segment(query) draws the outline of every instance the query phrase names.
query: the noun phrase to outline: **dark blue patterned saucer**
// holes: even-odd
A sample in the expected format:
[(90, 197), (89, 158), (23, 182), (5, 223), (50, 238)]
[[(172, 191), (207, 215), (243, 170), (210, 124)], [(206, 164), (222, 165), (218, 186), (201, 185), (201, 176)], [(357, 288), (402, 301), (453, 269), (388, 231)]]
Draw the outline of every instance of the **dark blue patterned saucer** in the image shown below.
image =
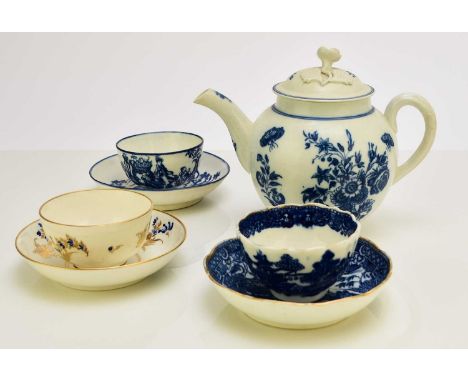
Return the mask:
[(208, 152), (203, 152), (200, 159), (196, 176), (182, 184), (168, 188), (157, 189), (145, 186), (137, 185), (128, 179), (120, 163), (120, 160), (117, 154), (105, 158), (94, 164), (89, 171), (90, 177), (101, 186), (106, 187), (124, 189), (140, 192), (147, 196), (153, 201), (154, 207), (160, 210), (171, 210), (188, 207), (198, 202), (205, 196), (219, 186), (229, 173), (230, 169), (228, 163), (221, 158)]
[(205, 268), (210, 280), (227, 301), (234, 306), (256, 320), (269, 325), (285, 328), (315, 328), (329, 325), (342, 320), (364, 308), (375, 298), (390, 277), (392, 267), (390, 258), (374, 244), (366, 239), (360, 237), (355, 252), (351, 255), (347, 268), (344, 273), (321, 300), (311, 303), (304, 303), (280, 301), (260, 281), (252, 272), (247, 256), (239, 239), (231, 239), (221, 242), (205, 259)]

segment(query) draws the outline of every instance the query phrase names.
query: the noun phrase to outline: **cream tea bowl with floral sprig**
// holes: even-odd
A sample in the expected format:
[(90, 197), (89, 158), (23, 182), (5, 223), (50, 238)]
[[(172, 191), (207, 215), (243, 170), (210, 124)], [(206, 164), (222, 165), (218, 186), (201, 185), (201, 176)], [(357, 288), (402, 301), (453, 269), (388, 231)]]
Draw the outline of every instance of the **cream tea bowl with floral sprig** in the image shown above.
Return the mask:
[(193, 133), (172, 131), (164, 131), (139, 134), (123, 138), (117, 142), (116, 146), (118, 151), (122, 167), (129, 179), (137, 185), (149, 187), (156, 189), (169, 189), (183, 185), (195, 177), (197, 173), (203, 145), (203, 138)]
[(41, 219), (39, 226), (47, 240), (65, 262), (79, 268), (111, 267), (123, 264), (141, 248), (145, 241), (151, 218), (153, 206), (151, 201), (148, 197), (134, 192), (121, 190), (82, 190), (59, 195), (47, 201), (40, 207), (39, 214)]
[(280, 300), (299, 302), (313, 302), (321, 299), (342, 274), (346, 268), (350, 255), (354, 252), (360, 232), (360, 224), (351, 213), (316, 203), (301, 205), (284, 205), (253, 212), (240, 221), (238, 227), (238, 235), (248, 256), (252, 270), (261, 282), (270, 289), (272, 294)]

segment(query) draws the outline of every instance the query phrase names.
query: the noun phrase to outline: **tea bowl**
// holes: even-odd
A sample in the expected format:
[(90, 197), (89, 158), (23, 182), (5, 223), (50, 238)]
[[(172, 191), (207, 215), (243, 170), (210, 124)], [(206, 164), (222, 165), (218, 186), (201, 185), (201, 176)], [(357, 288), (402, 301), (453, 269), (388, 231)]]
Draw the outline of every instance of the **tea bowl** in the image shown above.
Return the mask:
[(150, 222), (153, 206), (152, 202), (148, 197), (135, 192), (120, 190), (107, 190), (95, 189), (70, 192), (50, 199), (41, 206), (39, 211), (40, 219), (40, 226), (48, 242), (59, 254), (64, 261), (78, 268), (110, 267), (123, 264), (141, 248), (144, 243)]
[(136, 185), (145, 186), (157, 189), (165, 189), (179, 186), (189, 181), (196, 175), (203, 145), (203, 138), (193, 133), (172, 131), (153, 132), (134, 135), (123, 138), (116, 143), (121, 165), (127, 176)]
[(349, 257), (355, 249), (360, 232), (360, 224), (351, 213), (321, 204), (312, 203), (303, 205), (283, 205), (269, 208), (251, 213), (241, 220), (238, 225), (238, 235), (251, 263), (252, 270), (277, 299), (286, 301), (303, 302), (313, 302), (321, 299), (345, 270)]
[(111, 290), (128, 286), (136, 283), (155, 273), (166, 266), (176, 255), (186, 236), (186, 229), (182, 221), (171, 215), (157, 210), (153, 210), (151, 221), (143, 246), (131, 257), (124, 264), (110, 267), (84, 268), (77, 268), (66, 262), (55, 249), (51, 247), (50, 242), (45, 236), (38, 220), (29, 224), (18, 233), (15, 244), (18, 252), (27, 263), (40, 274), (46, 278), (67, 287), (80, 290), (95, 291)]
[(366, 308), (381, 292), (391, 277), (392, 271), (392, 263), (390, 257), (376, 245), (370, 241), (361, 237), (358, 241), (354, 252), (350, 257), (347, 268), (337, 281), (320, 300), (312, 303), (291, 302), (278, 300), (264, 284), (254, 274), (246, 253), (239, 239), (229, 239), (217, 244), (210, 254), (205, 257), (204, 263), (205, 271), (211, 283), (227, 302), (237, 309), (256, 321), (270, 326), (289, 329), (310, 329), (326, 327), (348, 318)]

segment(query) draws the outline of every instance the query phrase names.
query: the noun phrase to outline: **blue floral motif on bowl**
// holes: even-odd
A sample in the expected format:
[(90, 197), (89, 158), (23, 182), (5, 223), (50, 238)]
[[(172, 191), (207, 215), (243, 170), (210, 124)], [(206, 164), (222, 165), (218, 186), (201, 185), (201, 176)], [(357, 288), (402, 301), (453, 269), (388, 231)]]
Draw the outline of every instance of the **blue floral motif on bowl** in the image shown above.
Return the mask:
[(202, 151), (200, 147), (196, 147), (185, 152), (185, 156), (192, 160), (192, 165), (190, 168), (185, 166), (181, 167), (179, 172), (177, 173), (167, 168), (164, 161), (165, 155), (138, 155), (122, 153), (122, 166), (129, 179), (134, 183), (140, 186), (146, 186), (151, 188), (160, 189), (174, 188), (185, 184), (194, 178), (197, 173), (198, 165)]

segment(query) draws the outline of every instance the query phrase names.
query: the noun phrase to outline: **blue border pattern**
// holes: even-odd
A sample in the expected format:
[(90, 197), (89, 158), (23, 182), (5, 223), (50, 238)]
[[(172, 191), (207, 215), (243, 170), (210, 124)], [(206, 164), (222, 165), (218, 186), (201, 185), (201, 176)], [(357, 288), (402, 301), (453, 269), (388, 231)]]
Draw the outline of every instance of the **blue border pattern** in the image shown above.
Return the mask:
[(278, 95), (290, 98), (303, 100), (320, 101), (341, 101), (352, 100), (369, 97), (371, 95), (375, 92), (375, 90), (372, 86), (368, 85), (366, 86), (369, 86), (370, 90), (369, 92), (362, 95), (352, 97), (334, 98), (322, 98), (304, 97), (296, 96), (281, 92), (281, 91), (277, 90), (277, 86), (282, 83), (281, 82), (276, 84), (272, 88), (274, 93), (278, 94)]
[(375, 112), (375, 108), (373, 107), (367, 112), (360, 114), (348, 116), (336, 117), (326, 117), (308, 116), (289, 114), (277, 109), (275, 105), (271, 106), (272, 111), (276, 113), (286, 117), (307, 120), (318, 120), (323, 121), (344, 120), (360, 118), (373, 114)]
[(271, 208), (254, 212), (248, 215), (239, 222), (238, 227), (240, 234), (248, 238), (266, 229), (275, 228), (290, 228), (294, 226), (301, 226), (306, 228), (321, 227), (327, 226), (334, 231), (340, 233), (342, 236), (349, 237), (355, 233), (358, 228), (358, 224), (350, 213), (319, 205), (286, 205), (275, 208)]

